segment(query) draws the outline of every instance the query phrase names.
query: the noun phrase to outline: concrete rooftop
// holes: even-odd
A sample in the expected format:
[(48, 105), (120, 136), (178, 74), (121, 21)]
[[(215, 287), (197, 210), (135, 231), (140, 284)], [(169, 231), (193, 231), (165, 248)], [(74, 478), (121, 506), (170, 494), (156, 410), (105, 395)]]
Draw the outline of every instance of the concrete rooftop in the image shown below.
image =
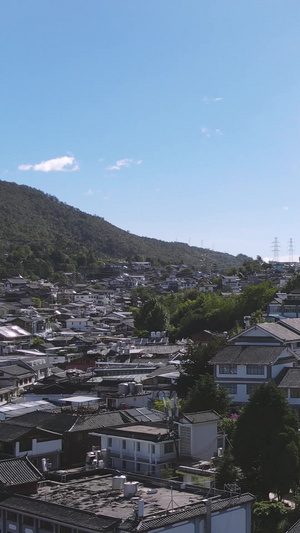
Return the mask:
[(183, 508), (192, 504), (200, 503), (203, 498), (200, 494), (194, 494), (158, 486), (154, 489), (152, 479), (151, 488), (141, 484), (134, 498), (124, 498), (123, 491), (115, 490), (112, 489), (112, 474), (107, 475), (97, 475), (80, 479), (73, 480), (66, 483), (60, 483), (51, 481), (43, 482), (38, 489), (38, 493), (31, 497), (99, 514), (103, 514), (124, 520), (132, 518), (137, 508), (137, 502), (140, 498), (144, 500), (144, 517), (151, 517), (160, 512), (175, 509), (179, 507)]

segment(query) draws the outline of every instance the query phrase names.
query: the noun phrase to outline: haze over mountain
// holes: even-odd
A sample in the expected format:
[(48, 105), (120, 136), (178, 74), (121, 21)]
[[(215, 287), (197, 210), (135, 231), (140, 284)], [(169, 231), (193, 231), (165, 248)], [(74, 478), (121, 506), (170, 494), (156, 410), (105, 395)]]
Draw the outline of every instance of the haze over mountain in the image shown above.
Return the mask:
[[(87, 214), (60, 201), (55, 197), (44, 193), (39, 190), (23, 185), (18, 185), (12, 182), (0, 181), (0, 235), (2, 252), (9, 252), (13, 246), (27, 245), (41, 249), (52, 248), (67, 251), (67, 253), (78, 253), (83, 249), (91, 252), (104, 259), (123, 259), (156, 261), (163, 264), (182, 263), (198, 269), (204, 269), (224, 271), (232, 267), (239, 267), (248, 256), (241, 254), (235, 257), (229, 254), (196, 247), (183, 243), (175, 242), (166, 242), (154, 239), (134, 235), (111, 224), (100, 217)], [(155, 216), (155, 208), (152, 215)]]

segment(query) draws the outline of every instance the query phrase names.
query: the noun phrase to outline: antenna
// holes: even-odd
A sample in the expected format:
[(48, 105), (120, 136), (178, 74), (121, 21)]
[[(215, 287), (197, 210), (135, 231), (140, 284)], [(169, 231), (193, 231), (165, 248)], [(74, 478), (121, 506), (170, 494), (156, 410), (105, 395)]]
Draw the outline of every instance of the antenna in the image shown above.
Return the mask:
[(178, 507), (180, 506), (174, 501), (173, 496), (173, 488), (172, 483), (170, 488), (171, 490), (171, 499), (169, 504), (168, 505), (166, 510), (168, 511), (171, 506), (171, 511), (174, 511), (174, 504)]
[(275, 237), (273, 243), (272, 241), (272, 246), (271, 248), (273, 252), (273, 260), (274, 262), (278, 262), (279, 258), (279, 253), (280, 245), (277, 237)]
[(289, 262), (292, 263), (294, 262), (293, 251), (294, 253), (293, 240), (291, 237), (288, 242), (288, 248), (289, 258)]

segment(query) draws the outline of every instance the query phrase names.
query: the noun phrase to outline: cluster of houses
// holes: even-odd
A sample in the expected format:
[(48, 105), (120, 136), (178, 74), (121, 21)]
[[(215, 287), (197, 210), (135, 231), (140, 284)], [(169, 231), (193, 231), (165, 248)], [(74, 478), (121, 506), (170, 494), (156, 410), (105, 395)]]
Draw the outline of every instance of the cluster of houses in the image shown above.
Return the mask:
[[(225, 436), (219, 433), (219, 415), (213, 411), (183, 413), (178, 409), (175, 387), (180, 371), (180, 362), (187, 349), (187, 340), (171, 344), (165, 332), (152, 332), (148, 338), (134, 338), (134, 321), (128, 306), (141, 304), (131, 293), (132, 287), (155, 285), (151, 263), (133, 263), (128, 272), (123, 268), (103, 286), (92, 284), (71, 284), (67, 287), (41, 281), (33, 282), (20, 277), (7, 279), (1, 284), (0, 309), (0, 531), (29, 533), (62, 533), (148, 531), (227, 532), (250, 533), (253, 496), (240, 493), (238, 486), (215, 489), (215, 464), (225, 447)], [(211, 361), (216, 382), (227, 389), (235, 405), (243, 405), (259, 384), (274, 380), (284, 391), (289, 402), (295, 407), (300, 406), (300, 321), (298, 314), (297, 291), (287, 295), (280, 293), (267, 309), (270, 321), (250, 327), (227, 341), (226, 346)], [(162, 291), (197, 287), (201, 290), (214, 290), (211, 280), (187, 279), (176, 275), (175, 268), (159, 285)], [(240, 290), (233, 276), (223, 276), (222, 285), (233, 292)], [(200, 332), (201, 342), (209, 342), (211, 332)], [(157, 399), (164, 407), (162, 411), (155, 409)]]

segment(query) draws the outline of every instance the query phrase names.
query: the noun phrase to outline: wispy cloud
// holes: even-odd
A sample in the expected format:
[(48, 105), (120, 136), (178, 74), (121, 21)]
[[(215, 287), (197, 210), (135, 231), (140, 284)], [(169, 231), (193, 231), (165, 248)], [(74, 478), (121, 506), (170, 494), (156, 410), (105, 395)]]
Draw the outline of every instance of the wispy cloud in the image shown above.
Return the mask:
[(289, 207), (287, 206), (283, 206), (283, 210), (285, 211), (289, 210)]
[(210, 137), (211, 135), (208, 129), (204, 126), (202, 126), (201, 131), (201, 133), (207, 137)]
[(30, 170), (42, 172), (56, 172), (71, 171), (75, 171), (79, 169), (79, 165), (73, 156), (65, 156), (57, 158), (48, 160), (35, 164), (22, 164), (18, 166), (18, 170), (23, 171), (28, 171)]
[(138, 165), (142, 164), (142, 160), (134, 161), (133, 159), (125, 158), (126, 159), (118, 160), (114, 165), (110, 165), (105, 168), (110, 171), (119, 170), (123, 167), (129, 167), (133, 165)]
[(217, 136), (222, 136), (223, 134), (223, 132), (218, 128), (213, 130), (209, 130), (206, 126), (202, 126), (201, 129), (201, 133), (205, 136), (209, 138), (210, 137), (214, 135)]
[(215, 102), (219, 102), (223, 101), (223, 97), (208, 97), (206, 96), (202, 98), (202, 102), (205, 104), (213, 103)]
[(84, 194), (88, 196), (90, 196), (94, 194), (94, 193), (92, 189), (88, 189)]

